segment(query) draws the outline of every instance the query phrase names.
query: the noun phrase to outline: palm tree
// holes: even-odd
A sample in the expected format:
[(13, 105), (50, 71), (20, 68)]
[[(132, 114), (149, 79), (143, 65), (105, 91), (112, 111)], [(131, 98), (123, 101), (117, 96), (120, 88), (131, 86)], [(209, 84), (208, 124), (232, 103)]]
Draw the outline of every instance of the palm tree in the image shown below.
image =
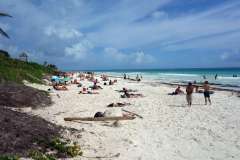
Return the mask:
[[(0, 34), (1, 34), (5, 37), (10, 39), (8, 35), (7, 36), (7, 32), (6, 34), (0, 27)], [(0, 13), (0, 17), (7, 17), (5, 16), (10, 17), (12, 18), (13, 17), (9, 15), (4, 13)]]

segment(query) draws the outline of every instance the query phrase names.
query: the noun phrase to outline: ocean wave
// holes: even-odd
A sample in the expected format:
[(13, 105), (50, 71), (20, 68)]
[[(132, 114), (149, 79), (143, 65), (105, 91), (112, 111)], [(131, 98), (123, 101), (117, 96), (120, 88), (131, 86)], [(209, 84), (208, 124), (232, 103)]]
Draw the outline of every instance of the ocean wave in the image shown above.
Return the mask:
[(168, 75), (173, 76), (197, 76), (199, 75), (189, 74), (179, 74), (165, 73), (159, 73), (157, 74), (163, 75), (170, 76)]
[(232, 79), (237, 80), (235, 79), (240, 79), (240, 77), (217, 77), (217, 79)]

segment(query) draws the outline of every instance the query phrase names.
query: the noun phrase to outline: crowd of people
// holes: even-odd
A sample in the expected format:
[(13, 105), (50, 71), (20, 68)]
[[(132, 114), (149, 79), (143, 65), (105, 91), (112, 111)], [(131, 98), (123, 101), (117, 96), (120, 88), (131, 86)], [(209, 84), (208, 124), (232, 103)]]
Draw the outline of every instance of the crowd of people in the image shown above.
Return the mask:
[[(183, 90), (182, 91), (180, 86), (178, 86), (174, 93), (175, 94), (181, 94), (186, 95), (186, 100), (188, 104), (189, 107), (191, 107), (193, 98), (192, 95), (194, 93), (194, 89), (192, 84), (193, 83), (189, 82), (186, 88), (186, 94)], [(94, 82), (94, 85), (89, 87), (89, 89), (93, 90), (104, 89), (99, 85), (96, 84), (101, 82), (97, 81), (99, 80), (94, 78), (92, 73), (90, 73), (86, 75), (83, 73), (81, 73), (77, 76), (80, 77), (80, 81), (84, 80), (85, 77), (88, 81)], [(210, 85), (208, 81), (206, 81), (202, 84), (204, 88), (204, 91), (200, 90), (198, 86), (196, 86), (195, 92), (198, 93), (204, 93), (205, 100), (205, 104), (206, 106), (208, 101), (211, 106), (210, 94), (209, 89), (210, 89)], [(134, 98), (147, 97), (140, 94), (131, 94), (128, 92), (138, 92), (138, 90), (123, 88), (124, 89), (120, 91), (125, 93), (119, 97), (123, 98)], [(69, 90), (66, 86), (67, 84), (63, 82), (58, 82), (52, 87), (56, 90)], [(132, 105), (129, 103), (124, 103), (112, 103), (106, 106), (109, 107), (123, 107), (127, 105)], [(109, 81), (109, 85), (114, 85), (114, 83), (117, 83), (117, 80), (110, 80), (107, 76), (103, 75), (102, 75), (101, 76), (102, 81)], [(83, 88), (83, 91), (79, 91), (78, 95), (79, 94), (98, 94), (100, 93), (96, 92), (87, 91), (86, 88)], [(94, 117), (100, 117), (104, 116), (102, 112), (97, 112)], [(70, 84), (82, 84), (76, 80), (78, 79), (74, 79)], [(73, 73), (64, 72), (66, 77), (70, 76), (69, 77), (73, 76)], [(136, 80), (139, 81), (143, 78), (141, 74), (141, 79), (137, 74)], [(124, 73), (124, 79), (126, 79), (126, 73)], [(216, 74), (215, 79), (218, 78)], [(126, 114), (122, 115), (126, 117)], [(106, 82), (103, 84), (106, 85)], [(205, 75), (204, 78), (206, 78)], [(196, 81), (193, 82), (196, 83)], [(127, 114), (130, 115), (132, 114)]]
[[(192, 94), (194, 91), (194, 89), (191, 82), (189, 82), (186, 88), (186, 94), (185, 93), (184, 91), (180, 89), (182, 87), (178, 86), (178, 87), (175, 91), (174, 93), (177, 94), (181, 94), (186, 95), (186, 97), (186, 99), (188, 103), (189, 107), (191, 107), (192, 103)], [(197, 85), (195, 91), (197, 93), (203, 93), (205, 98), (205, 105), (207, 105), (208, 100), (210, 105), (211, 105), (210, 94), (210, 85), (208, 81), (206, 81), (202, 84), (204, 88), (204, 91), (198, 89), (200, 88)]]

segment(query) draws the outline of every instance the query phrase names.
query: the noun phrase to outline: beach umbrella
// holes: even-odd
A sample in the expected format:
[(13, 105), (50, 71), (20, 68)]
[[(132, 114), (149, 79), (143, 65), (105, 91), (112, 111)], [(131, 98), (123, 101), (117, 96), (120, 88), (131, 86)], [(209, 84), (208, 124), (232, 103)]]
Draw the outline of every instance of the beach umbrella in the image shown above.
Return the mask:
[(56, 78), (52, 79), (57, 82), (63, 82), (62, 79)]
[(63, 78), (65, 79), (61, 79), (61, 81), (71, 81), (73, 79), (67, 78)]

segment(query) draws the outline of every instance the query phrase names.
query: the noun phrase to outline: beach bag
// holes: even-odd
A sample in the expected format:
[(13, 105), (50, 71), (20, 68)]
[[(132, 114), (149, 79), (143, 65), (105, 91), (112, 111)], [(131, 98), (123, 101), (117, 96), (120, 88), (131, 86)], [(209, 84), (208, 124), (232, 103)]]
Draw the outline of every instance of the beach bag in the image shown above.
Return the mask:
[(82, 87), (82, 84), (79, 84), (78, 87)]
[(86, 91), (86, 88), (83, 88), (83, 91)]

